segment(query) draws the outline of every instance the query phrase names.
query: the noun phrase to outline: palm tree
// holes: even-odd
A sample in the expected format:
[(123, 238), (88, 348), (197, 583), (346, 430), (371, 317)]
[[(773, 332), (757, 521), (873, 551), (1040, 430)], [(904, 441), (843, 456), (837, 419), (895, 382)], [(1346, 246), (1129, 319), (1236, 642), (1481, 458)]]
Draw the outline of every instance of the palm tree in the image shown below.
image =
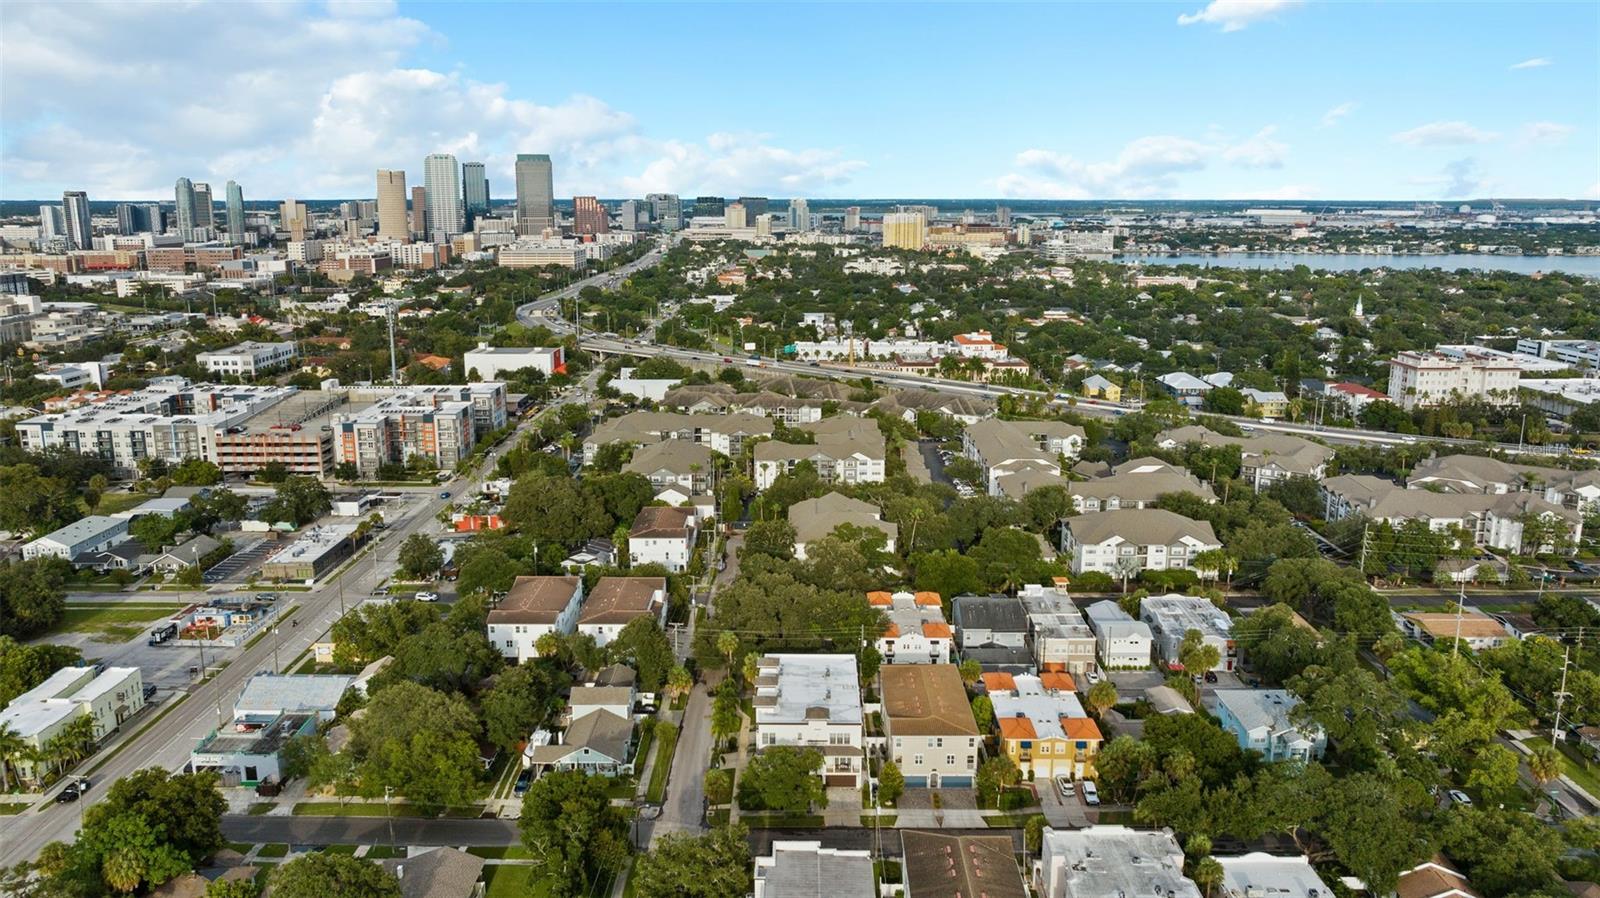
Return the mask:
[(718, 651), (724, 655), (730, 668), (732, 663), (732, 658), (739, 645), (739, 640), (737, 635), (730, 631), (723, 631), (716, 637), (716, 646)]
[(1533, 747), (1527, 761), (1531, 773), (1534, 778), (1541, 786), (1554, 780), (1560, 776), (1562, 771), (1561, 755), (1555, 747), (1548, 743), (1541, 742)]
[(29, 747), (20, 734), (8, 724), (0, 723), (0, 792), (10, 792), (9, 773), (12, 764), (22, 757), (24, 753)]
[(667, 678), (667, 690), (670, 697), (674, 701), (679, 697), (689, 692), (693, 684), (692, 675), (686, 667), (679, 665), (672, 668)]
[(1142, 569), (1142, 565), (1136, 556), (1119, 556), (1114, 565), (1114, 574), (1122, 580), (1122, 591), (1126, 593), (1128, 580), (1138, 575)]
[(98, 740), (96, 731), (97, 721), (92, 717), (86, 715), (74, 719), (65, 726), (58, 735), (58, 738), (64, 739), (69, 753), (69, 763), (75, 763), (91, 755)]

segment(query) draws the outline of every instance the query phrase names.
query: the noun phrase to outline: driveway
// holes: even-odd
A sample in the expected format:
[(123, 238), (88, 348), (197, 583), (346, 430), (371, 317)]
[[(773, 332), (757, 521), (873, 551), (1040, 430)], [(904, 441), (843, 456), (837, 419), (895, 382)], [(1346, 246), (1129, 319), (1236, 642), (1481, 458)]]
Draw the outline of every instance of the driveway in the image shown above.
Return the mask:
[(1056, 782), (1052, 780), (1047, 783), (1039, 783), (1041, 809), (1051, 827), (1066, 828), (1083, 828), (1092, 824), (1075, 786), (1070, 797), (1064, 799)]
[(705, 797), (704, 780), (710, 758), (711, 736), (709, 719), (711, 702), (704, 684), (696, 684), (690, 694), (684, 714), (660, 817), (650, 822), (647, 837), (651, 840), (670, 832), (701, 832), (704, 828)]

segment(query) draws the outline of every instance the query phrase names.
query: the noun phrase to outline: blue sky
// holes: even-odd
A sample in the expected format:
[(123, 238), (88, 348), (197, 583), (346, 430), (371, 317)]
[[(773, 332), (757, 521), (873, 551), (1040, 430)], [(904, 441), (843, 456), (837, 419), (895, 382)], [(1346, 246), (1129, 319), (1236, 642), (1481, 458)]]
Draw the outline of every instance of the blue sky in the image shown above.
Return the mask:
[[(422, 156), (437, 149), (488, 163), (493, 195), (511, 196), (510, 163), (516, 152), (552, 153), (558, 194), (641, 195), (648, 191), (826, 197), (1425, 199), (1555, 197), (1600, 199), (1600, 17), (1591, 3), (1361, 3), (1278, 0), (1197, 0), (1181, 4), (740, 3), (524, 4), (246, 3), (215, 5), (9, 3), (0, 27), (0, 196), (21, 199), (87, 188), (93, 198), (169, 198), (174, 178), (241, 182), (248, 197), (371, 197), (373, 169), (402, 168), (419, 180)], [(172, 54), (176, 34), (186, 35), (192, 53)]]

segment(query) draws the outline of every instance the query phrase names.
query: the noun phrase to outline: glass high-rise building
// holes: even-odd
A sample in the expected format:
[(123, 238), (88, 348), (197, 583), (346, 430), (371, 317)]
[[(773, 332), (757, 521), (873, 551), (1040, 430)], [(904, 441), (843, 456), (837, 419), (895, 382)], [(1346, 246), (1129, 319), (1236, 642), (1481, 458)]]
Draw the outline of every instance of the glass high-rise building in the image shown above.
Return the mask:
[(806, 199), (797, 198), (790, 201), (788, 213), (789, 224), (791, 228), (800, 231), (806, 231), (810, 229), (810, 216), (808, 203)]
[(447, 239), (464, 232), (465, 215), (463, 195), (461, 185), (461, 169), (456, 157), (450, 154), (431, 154), (424, 159), (424, 185), (427, 231), (430, 239)]
[(410, 228), (407, 218), (406, 173), (399, 170), (377, 170), (376, 183), (378, 235), (383, 238), (404, 242), (410, 238)]
[(210, 185), (206, 183), (194, 183), (195, 205), (195, 227), (215, 231), (214, 200)]
[(660, 193), (647, 195), (646, 200), (650, 205), (652, 217), (661, 230), (670, 232), (682, 229), (683, 223), (681, 202), (678, 195)]
[(140, 211), (138, 207), (128, 203), (119, 203), (116, 207), (117, 231), (118, 235), (130, 235), (138, 233), (138, 226)]
[(175, 225), (177, 232), (182, 239), (188, 240), (196, 225), (196, 195), (193, 183), (187, 178), (180, 178), (176, 180), (175, 191), (176, 208), (175, 213)]
[(517, 233), (524, 235), (537, 235), (546, 229), (555, 227), (553, 200), (553, 166), (548, 154), (518, 154), (515, 164), (515, 183), (517, 206)]
[(65, 235), (70, 249), (88, 250), (93, 248), (93, 231), (90, 217), (87, 193), (82, 191), (69, 191), (64, 193), (62, 205)]
[(738, 198), (737, 202), (744, 207), (747, 221), (752, 225), (762, 215), (768, 214), (770, 203), (768, 198), (764, 197), (743, 196)]
[(241, 242), (245, 227), (245, 212), (242, 188), (236, 181), (228, 180), (226, 187), (226, 216), (228, 232), (235, 243)]
[(711, 196), (699, 196), (695, 199), (693, 215), (698, 216), (713, 216), (720, 217), (725, 214), (725, 201), (723, 197)]
[(488, 212), (490, 207), (489, 188), (484, 162), (464, 162), (462, 166), (462, 176), (464, 203), (468, 228), (477, 216)]

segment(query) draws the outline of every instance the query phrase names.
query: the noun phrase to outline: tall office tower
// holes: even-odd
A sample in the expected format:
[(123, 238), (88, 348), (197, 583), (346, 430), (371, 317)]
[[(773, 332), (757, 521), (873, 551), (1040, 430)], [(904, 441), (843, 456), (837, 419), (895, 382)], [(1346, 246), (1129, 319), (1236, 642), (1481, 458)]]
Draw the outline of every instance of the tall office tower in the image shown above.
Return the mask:
[(358, 217), (369, 222), (375, 222), (377, 218), (377, 212), (378, 206), (376, 200), (361, 200), (357, 202)]
[(726, 205), (724, 213), (725, 227), (730, 228), (746, 228), (748, 220), (746, 207), (741, 202), (735, 202)]
[(999, 226), (1006, 227), (1011, 224), (1011, 210), (1008, 206), (997, 205), (995, 214), (996, 222)]
[(427, 232), (430, 239), (447, 241), (450, 237), (464, 233), (465, 212), (461, 183), (461, 171), (457, 158), (450, 154), (431, 154), (424, 159), (424, 177)]
[(609, 213), (606, 207), (593, 196), (574, 196), (574, 222), (573, 231), (577, 234), (601, 234), (609, 232)]
[(790, 201), (788, 218), (790, 227), (799, 231), (810, 231), (810, 216), (808, 202), (804, 199), (795, 198)]
[(471, 230), (471, 224), (479, 215), (486, 214), (490, 209), (489, 188), (484, 162), (464, 162), (462, 166), (462, 177), (464, 204), (467, 221), (467, 229)]
[(215, 231), (214, 201), (211, 189), (208, 183), (194, 183), (195, 205), (195, 227)]
[(419, 236), (425, 234), (427, 230), (426, 219), (427, 206), (425, 189), (421, 186), (414, 186), (411, 191), (411, 217), (410, 224), (411, 234)]
[(723, 197), (705, 196), (700, 196), (695, 199), (693, 215), (698, 216), (723, 216), (725, 212), (725, 201)]
[(359, 218), (359, 206), (357, 202), (351, 201), (342, 201), (339, 205), (339, 215), (342, 220), (353, 220)]
[(515, 164), (515, 184), (517, 207), (517, 233), (523, 235), (536, 235), (555, 226), (553, 202), (553, 166), (548, 154), (518, 154)]
[(378, 236), (392, 240), (407, 241), (410, 235), (406, 212), (406, 176), (404, 171), (379, 169), (376, 175)]
[(749, 197), (743, 196), (738, 198), (737, 202), (744, 206), (747, 221), (753, 224), (759, 217), (769, 212), (769, 199), (765, 197)]
[(620, 204), (618, 215), (620, 229), (624, 231), (635, 231), (639, 229), (641, 213), (645, 216), (645, 224), (648, 225), (648, 206), (638, 200), (629, 199)]
[(228, 231), (232, 243), (242, 243), (245, 229), (245, 209), (242, 188), (236, 181), (228, 180), (226, 187), (226, 218)]
[(882, 229), (882, 245), (887, 248), (919, 250), (925, 245), (927, 237), (927, 220), (921, 212), (894, 212), (885, 214)]
[(40, 236), (42, 240), (49, 240), (65, 236), (65, 216), (61, 206), (46, 204), (39, 206), (41, 226)]
[(859, 206), (850, 206), (845, 209), (843, 224), (844, 230), (848, 232), (859, 231), (861, 227), (860, 218), (861, 210)]
[(754, 223), (755, 232), (758, 237), (770, 237), (772, 234), (773, 220), (776, 216), (770, 212), (757, 217)]
[(680, 230), (683, 225), (683, 220), (681, 202), (679, 196), (675, 194), (650, 194), (645, 198), (650, 205), (652, 217), (662, 230), (669, 232)]
[(306, 205), (291, 198), (283, 201), (280, 206), (280, 222), (283, 228), (289, 232), (291, 242), (304, 242), (309, 224), (309, 212)]
[(130, 235), (138, 233), (139, 208), (132, 204), (126, 203), (119, 203), (116, 207), (117, 231), (118, 235)]
[(175, 227), (178, 234), (185, 241), (190, 240), (190, 235), (196, 226), (196, 196), (193, 183), (187, 178), (180, 178), (176, 180), (175, 191), (176, 208), (175, 213)]
[(70, 249), (83, 250), (93, 249), (93, 230), (90, 217), (87, 193), (82, 191), (69, 191), (64, 193), (62, 205), (66, 238)]
[(136, 208), (135, 224), (139, 231), (147, 231), (154, 234), (164, 233), (165, 225), (165, 217), (159, 203), (151, 203)]

